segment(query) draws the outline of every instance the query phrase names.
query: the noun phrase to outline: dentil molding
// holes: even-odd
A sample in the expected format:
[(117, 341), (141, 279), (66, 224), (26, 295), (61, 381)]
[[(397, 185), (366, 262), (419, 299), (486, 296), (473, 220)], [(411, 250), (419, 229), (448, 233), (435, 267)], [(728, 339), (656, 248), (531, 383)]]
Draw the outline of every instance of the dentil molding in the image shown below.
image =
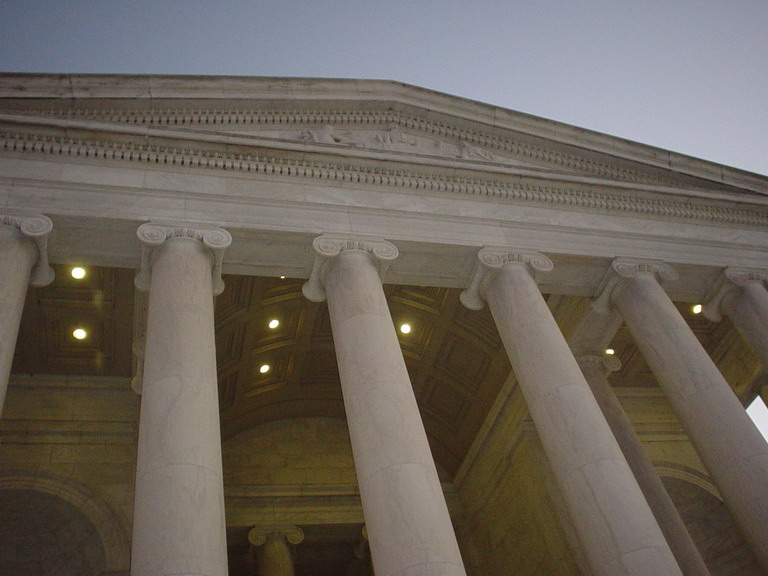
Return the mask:
[(505, 179), (458, 175), (432, 174), (414, 169), (393, 169), (376, 166), (358, 166), (336, 162), (203, 150), (134, 142), (100, 140), (15, 132), (0, 133), (0, 150), (8, 152), (41, 154), (75, 158), (138, 163), (167, 167), (208, 169), (259, 174), (271, 177), (308, 179), (325, 183), (332, 182), (411, 189), (416, 191), (477, 196), (555, 206), (667, 218), (672, 218), (740, 226), (768, 227), (768, 210), (754, 206), (743, 208), (645, 196), (639, 196), (631, 190), (595, 190), (579, 185), (534, 183), (521, 181), (516, 178)]

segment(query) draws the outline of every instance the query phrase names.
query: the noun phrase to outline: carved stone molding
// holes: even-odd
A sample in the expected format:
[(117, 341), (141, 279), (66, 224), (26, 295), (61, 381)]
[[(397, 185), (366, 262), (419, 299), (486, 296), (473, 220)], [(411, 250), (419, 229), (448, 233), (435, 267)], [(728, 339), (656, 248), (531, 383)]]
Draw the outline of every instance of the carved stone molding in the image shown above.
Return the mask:
[(365, 252), (372, 256), (378, 267), (380, 277), (383, 277), (389, 262), (397, 258), (399, 251), (395, 245), (385, 240), (351, 236), (334, 236), (324, 235), (316, 238), (313, 242), (313, 247), (316, 253), (312, 271), (308, 280), (302, 287), (302, 292), (307, 299), (314, 302), (323, 302), (326, 298), (324, 283), (325, 270), (328, 262), (343, 251), (351, 250)]
[(719, 322), (722, 318), (724, 301), (729, 294), (736, 290), (745, 286), (750, 283), (755, 282), (765, 285), (768, 283), (768, 269), (741, 268), (729, 267), (723, 271), (714, 284), (709, 296), (705, 300), (702, 310), (705, 317), (714, 322)]
[(541, 161), (578, 171), (584, 171), (599, 177), (653, 184), (675, 185), (674, 180), (647, 174), (592, 159), (588, 159), (509, 138), (474, 130), (469, 130), (392, 110), (383, 111), (361, 110), (258, 109), (244, 110), (214, 110), (174, 109), (169, 108), (148, 110), (56, 109), (37, 111), (44, 116), (73, 119), (88, 119), (142, 125), (177, 127), (194, 126), (209, 126), (214, 129), (218, 126), (262, 126), (267, 128), (278, 126), (313, 129), (337, 125), (397, 128), (408, 129), (428, 136), (448, 138), (459, 141), (462, 146), (478, 146), (536, 161)]
[(489, 272), (499, 269), (508, 264), (525, 266), (536, 279), (537, 272), (550, 272), (553, 268), (553, 262), (545, 255), (535, 251), (511, 249), (496, 247), (484, 247), (478, 253), (478, 258), (469, 287), (461, 293), (460, 298), (463, 305), (472, 310), (480, 310), (484, 305), (483, 288), (489, 277)]
[(30, 275), (30, 285), (37, 287), (46, 286), (52, 282), (55, 275), (53, 270), (49, 265), (47, 245), (48, 236), (53, 228), (52, 222), (47, 216), (41, 215), (20, 216), (14, 215), (0, 215), (0, 225), (14, 227), (33, 242), (37, 249), (38, 256)]
[(158, 224), (150, 222), (140, 226), (137, 231), (137, 235), (142, 244), (141, 266), (135, 280), (135, 285), (139, 290), (148, 292), (150, 287), (151, 269), (153, 254), (154, 250), (161, 245), (169, 238), (183, 237), (198, 240), (211, 251), (212, 259), (212, 276), (213, 294), (218, 295), (223, 291), (224, 285), (221, 275), (221, 271), (224, 251), (232, 243), (232, 237), (226, 230), (216, 227), (202, 227), (198, 226), (190, 227), (182, 225), (178, 226), (171, 224)]
[(0, 150), (21, 153), (36, 153), (182, 167), (205, 168), (267, 175), (271, 177), (306, 178), (328, 182), (354, 182), (364, 185), (378, 185), (427, 191), (499, 198), (541, 204), (622, 213), (638, 214), (733, 225), (763, 227), (768, 226), (768, 210), (753, 207), (740, 208), (692, 203), (687, 201), (638, 196), (635, 191), (621, 191), (614, 189), (589, 190), (580, 185), (552, 185), (494, 178), (434, 175), (419, 171), (355, 166), (345, 164), (230, 153), (134, 143), (95, 141), (81, 139), (13, 133), (0, 133)]
[(592, 305), (595, 310), (601, 313), (609, 313), (611, 309), (611, 299), (615, 288), (624, 280), (634, 278), (641, 274), (653, 274), (660, 283), (677, 280), (679, 276), (676, 270), (664, 261), (634, 258), (615, 258), (611, 264), (611, 268), (605, 274)]
[(261, 546), (265, 544), (269, 536), (274, 535), (284, 537), (288, 543), (295, 545), (301, 543), (304, 539), (304, 532), (297, 526), (289, 524), (272, 524), (270, 525), (256, 525), (248, 532), (248, 542), (254, 546)]

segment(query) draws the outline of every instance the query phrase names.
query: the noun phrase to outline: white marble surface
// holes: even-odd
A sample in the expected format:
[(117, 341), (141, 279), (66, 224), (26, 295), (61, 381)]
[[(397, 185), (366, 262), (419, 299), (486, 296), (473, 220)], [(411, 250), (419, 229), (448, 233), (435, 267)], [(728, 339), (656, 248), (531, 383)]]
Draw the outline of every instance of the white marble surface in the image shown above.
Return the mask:
[(37, 251), (33, 243), (21, 233), (17, 227), (3, 223), (0, 216), (0, 415), (1, 417), (23, 309), (32, 268), (37, 258)]
[(722, 304), (723, 310), (729, 317), (740, 333), (750, 345), (753, 351), (760, 360), (764, 369), (768, 371), (768, 293), (762, 281), (749, 281), (741, 287), (735, 287), (732, 293), (726, 296)]
[(496, 260), (510, 262), (488, 271), (480, 292), (488, 302), (552, 469), (567, 506), (589, 565), (596, 576), (650, 576), (682, 574), (598, 405), (526, 264), (500, 254)]
[(758, 559), (768, 570), (768, 444), (757, 429), (715, 365), (660, 285), (652, 272), (640, 272), (632, 277), (623, 279), (613, 292), (612, 300), (624, 319), (644, 357), (666, 394), (677, 415)]
[(132, 576), (168, 576), (182, 574), (205, 576), (225, 576), (227, 572), (222, 466), (214, 335), (211, 269), (213, 257), (200, 241), (187, 237), (170, 238), (153, 250), (137, 466), (133, 532)]
[(374, 566), (378, 576), (464, 576), (465, 572), (436, 470), (374, 260), (366, 251), (345, 250), (328, 262), (324, 277), (335, 347), (358, 480)]
[[(710, 573), (651, 461), (643, 449), (640, 441), (607, 379), (607, 374), (620, 368), (621, 362), (614, 356), (608, 356), (598, 350), (591, 354), (585, 353), (576, 356), (579, 365), (638, 483), (654, 516), (672, 551), (684, 576), (709, 576)], [(590, 322), (597, 313), (591, 312), (583, 321)]]

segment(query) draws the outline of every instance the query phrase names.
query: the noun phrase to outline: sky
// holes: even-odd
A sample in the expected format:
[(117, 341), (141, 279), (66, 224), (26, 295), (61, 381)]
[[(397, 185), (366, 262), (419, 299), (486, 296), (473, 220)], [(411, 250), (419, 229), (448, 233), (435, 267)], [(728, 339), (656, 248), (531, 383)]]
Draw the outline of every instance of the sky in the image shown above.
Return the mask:
[(366, 78), (395, 80), (516, 110), (766, 175), (768, 171), (768, 0), (612, 0), (534, 0), (409, 0), (295, 0), (253, 1), (0, 0), (0, 72), (176, 74)]

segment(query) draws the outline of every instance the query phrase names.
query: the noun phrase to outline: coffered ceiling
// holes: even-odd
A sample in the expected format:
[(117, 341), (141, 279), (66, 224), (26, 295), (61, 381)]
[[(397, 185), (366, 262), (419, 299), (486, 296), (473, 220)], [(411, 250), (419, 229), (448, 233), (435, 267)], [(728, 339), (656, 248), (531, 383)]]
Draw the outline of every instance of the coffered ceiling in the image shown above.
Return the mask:
[[(216, 335), (222, 430), (224, 440), (267, 421), (304, 416), (345, 417), (327, 306), (307, 301), (301, 293), (302, 280), (228, 275), (225, 292), (216, 299)], [(397, 333), (438, 467), (452, 479), (466, 455), (502, 385), (511, 370), (488, 308), (475, 312), (460, 305), (458, 289), (388, 285), (384, 288), (395, 324), (409, 323), (410, 334)], [(30, 288), (21, 325), (13, 372), (23, 374), (100, 375), (131, 376), (134, 302), (133, 270), (89, 267), (85, 280), (73, 280), (67, 267), (57, 265), (55, 283), (45, 288)], [(691, 313), (687, 304), (679, 309), (743, 400), (754, 392), (750, 388), (760, 371), (757, 361), (727, 320), (714, 324)], [(656, 386), (655, 381), (625, 328), (620, 330), (612, 344), (623, 363), (623, 369), (611, 377), (615, 386)], [(589, 305), (588, 298), (551, 296), (548, 302), (565, 333), (570, 331)], [(81, 326), (90, 334), (82, 341), (74, 340), (71, 332)], [(280, 322), (276, 328), (269, 328), (271, 319)], [(266, 374), (259, 371), (264, 364), (270, 367)]]

